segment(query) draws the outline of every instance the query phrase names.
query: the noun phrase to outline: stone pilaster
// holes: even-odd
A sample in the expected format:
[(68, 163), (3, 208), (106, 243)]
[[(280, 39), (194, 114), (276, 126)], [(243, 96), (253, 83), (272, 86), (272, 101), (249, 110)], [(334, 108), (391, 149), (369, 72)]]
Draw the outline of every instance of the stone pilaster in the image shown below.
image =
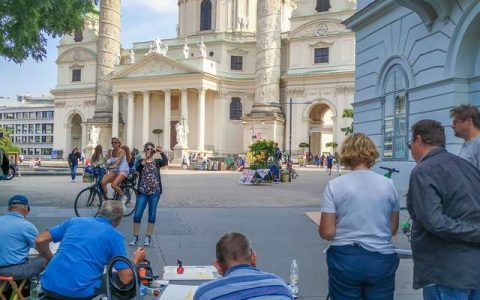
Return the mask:
[(120, 30), (121, 8), (121, 0), (100, 0), (99, 36), (97, 44), (97, 77), (96, 100), (96, 107), (94, 116), (95, 122), (110, 122), (112, 111), (112, 88), (109, 77), (113, 71), (118, 55), (120, 55)]

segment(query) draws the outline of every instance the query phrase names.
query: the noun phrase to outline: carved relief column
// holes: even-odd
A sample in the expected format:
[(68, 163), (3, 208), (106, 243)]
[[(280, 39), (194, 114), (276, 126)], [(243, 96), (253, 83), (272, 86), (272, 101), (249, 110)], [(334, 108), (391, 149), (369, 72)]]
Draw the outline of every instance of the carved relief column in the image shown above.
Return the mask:
[(164, 100), (165, 98), (164, 107), (164, 118), (163, 145), (164, 150), (170, 150), (170, 138), (171, 134), (170, 130), (171, 116), (171, 90), (168, 89), (164, 91)]
[(120, 34), (121, 0), (100, 0), (100, 7), (99, 30), (99, 36), (97, 44), (97, 74), (96, 105), (94, 118), (101, 122), (108, 122), (112, 111), (112, 87), (108, 77), (114, 70), (115, 63), (120, 51)]
[(206, 90), (202, 88), (201, 87), (198, 91), (199, 94), (198, 97), (198, 143), (197, 150), (202, 151), (204, 150), (205, 138), (205, 98)]
[(252, 112), (261, 111), (280, 111), (280, 75), (281, 53), (281, 1), (275, 0), (258, 0), (257, 5), (257, 23), (256, 32), (257, 36), (256, 43), (257, 52), (256, 57), (256, 70), (255, 99)]
[(144, 144), (149, 141), (149, 122), (150, 98), (150, 92), (148, 91), (143, 91), (143, 117), (142, 136), (142, 140), (143, 144)]
[(181, 118), (184, 118), (186, 123), (188, 120), (188, 102), (187, 104), (188, 93), (186, 89), (182, 89), (181, 92)]
[(113, 96), (112, 115), (112, 137), (119, 137), (119, 93), (115, 93)]
[(134, 125), (134, 121), (135, 111), (134, 100), (135, 94), (131, 91), (129, 94), (128, 92), (127, 113), (127, 146), (131, 149), (133, 149), (133, 145)]

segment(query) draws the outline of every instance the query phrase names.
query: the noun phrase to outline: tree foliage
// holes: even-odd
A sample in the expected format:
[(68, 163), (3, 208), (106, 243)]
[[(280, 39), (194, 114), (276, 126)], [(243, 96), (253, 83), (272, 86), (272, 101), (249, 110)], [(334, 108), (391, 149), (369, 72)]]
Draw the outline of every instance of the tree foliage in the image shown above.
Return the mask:
[(338, 147), (338, 143), (334, 142), (329, 142), (325, 144), (327, 146), (325, 147), (330, 147), (334, 149), (334, 148)]
[(352, 121), (351, 125), (347, 127), (341, 128), (341, 131), (345, 133), (345, 135), (349, 136), (347, 135), (353, 134), (354, 129), (353, 124), (353, 120), (354, 114), (353, 109), (349, 108), (345, 109), (343, 111), (342, 117), (344, 118), (348, 118), (352, 119)]
[(5, 152), (9, 153), (10, 152), (14, 152), (18, 153), (20, 152), (20, 148), (18, 146), (14, 145), (9, 135), (9, 131), (8, 133), (4, 128), (0, 127), (0, 137), (1, 135), (0, 142), (0, 148), (2, 148)]
[(57, 37), (74, 32), (83, 28), (83, 19), (86, 13), (95, 12), (95, 3), (98, 1), (86, 0), (0, 0), (0, 56), (17, 63), (23, 63), (29, 56), (37, 61), (41, 61), (46, 58), (47, 36)]
[(269, 158), (273, 156), (275, 152), (275, 146), (273, 141), (269, 140), (259, 140), (249, 146), (253, 159), (253, 163), (251, 167), (252, 169), (255, 168), (264, 168), (268, 166), (268, 162)]

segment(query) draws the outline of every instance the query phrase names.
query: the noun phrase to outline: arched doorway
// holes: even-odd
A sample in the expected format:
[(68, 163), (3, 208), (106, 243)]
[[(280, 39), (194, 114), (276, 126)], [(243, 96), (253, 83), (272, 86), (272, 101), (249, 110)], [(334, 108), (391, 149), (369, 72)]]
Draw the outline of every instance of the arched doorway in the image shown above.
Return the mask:
[(323, 153), (327, 153), (333, 150), (325, 145), (328, 143), (333, 142), (333, 128), (332, 111), (328, 105), (323, 103), (319, 103), (314, 105), (310, 112), (309, 119), (310, 119), (309, 128), (309, 140), (310, 150), (313, 155), (317, 155), (321, 156)]
[(70, 151), (74, 149), (74, 148), (78, 148), (81, 152), (82, 150), (82, 128), (81, 123), (82, 125), (82, 120), (80, 115), (76, 113), (71, 118), (70, 126), (71, 124), (70, 133)]

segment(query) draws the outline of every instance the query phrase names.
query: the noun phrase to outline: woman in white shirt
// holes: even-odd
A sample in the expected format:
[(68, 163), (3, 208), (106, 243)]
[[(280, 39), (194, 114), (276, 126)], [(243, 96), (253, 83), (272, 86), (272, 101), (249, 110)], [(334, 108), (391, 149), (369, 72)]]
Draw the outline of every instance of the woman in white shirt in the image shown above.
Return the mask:
[(351, 168), (351, 172), (330, 181), (325, 188), (321, 204), (322, 215), (319, 229), (319, 233), (322, 238), (331, 242), (330, 246), (327, 252), (327, 260), (329, 279), (329, 292), (332, 300), (341, 299), (379, 299), (386, 300), (393, 299), (395, 287), (395, 274), (400, 260), (394, 250), (392, 238), (397, 232), (399, 224), (399, 202), (397, 192), (391, 180), (370, 170), (378, 156), (377, 148), (369, 137), (361, 133), (355, 133), (345, 139), (342, 146), (341, 155), (341, 160), (344, 165)]

